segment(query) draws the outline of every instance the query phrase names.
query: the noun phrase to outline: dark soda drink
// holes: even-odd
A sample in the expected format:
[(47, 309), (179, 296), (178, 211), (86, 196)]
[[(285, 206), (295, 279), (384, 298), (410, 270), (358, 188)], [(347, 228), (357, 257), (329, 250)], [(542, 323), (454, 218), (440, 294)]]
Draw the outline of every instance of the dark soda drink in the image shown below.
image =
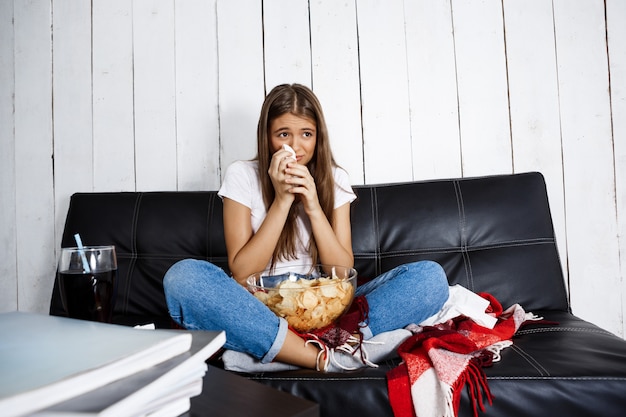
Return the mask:
[(81, 271), (72, 270), (59, 272), (59, 284), (63, 300), (69, 317), (79, 319), (109, 323), (111, 322), (115, 300), (116, 270), (92, 273), (85, 273)]

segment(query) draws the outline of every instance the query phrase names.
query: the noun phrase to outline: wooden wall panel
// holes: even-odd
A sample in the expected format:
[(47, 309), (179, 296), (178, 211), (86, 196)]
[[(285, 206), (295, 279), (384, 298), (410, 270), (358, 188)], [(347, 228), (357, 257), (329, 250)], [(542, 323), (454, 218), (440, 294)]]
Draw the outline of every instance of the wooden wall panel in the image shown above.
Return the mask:
[(262, 11), (260, 1), (250, 0), (235, 2), (225, 0), (217, 0), (218, 36), (220, 138), (221, 156), (220, 163), (222, 176), (227, 166), (235, 160), (253, 158), (256, 154), (256, 129), (260, 110), (265, 94), (263, 53)]
[(512, 165), (510, 129), (508, 106), (506, 64), (504, 41), (502, 4), (500, 0), (452, 0), (452, 8), (458, 82), (460, 129), (462, 149), (462, 172), (464, 176), (473, 176), (497, 173), (512, 173)]
[(364, 184), (364, 178), (359, 61), (357, 30), (356, 5), (355, 1), (336, 1), (332, 2), (316, 1), (310, 3), (312, 68), (313, 88), (323, 107), (330, 137), (333, 154), (338, 164), (348, 171), (353, 184)]
[(125, 0), (93, 0), (92, 23), (92, 34), (93, 134), (94, 191), (134, 191), (136, 186), (135, 160), (133, 76), (133, 18), (132, 3)]
[(413, 178), (411, 155), (412, 155), (410, 132), (406, 46), (403, 5), (402, 0), (395, 0), (383, 2), (374, 0), (357, 1), (357, 13), (360, 59), (364, 161), (366, 183), (379, 183), (409, 180)]
[(461, 148), (459, 124), (457, 78), (451, 8), (449, 2), (418, 2), (407, 0), (405, 4), (405, 18), (410, 101), (411, 131), (414, 179), (448, 178), (461, 176)]
[[(615, 170), (615, 181), (618, 229), (618, 239), (620, 258), (620, 268), (622, 303), (622, 315), (626, 312), (626, 258), (626, 113), (626, 24), (626, 2), (619, 0), (607, 0), (606, 5), (608, 52), (609, 56), (610, 87), (613, 143)], [(622, 316), (622, 334), (626, 334), (626, 322)]]
[(52, 63), (51, 42), (52, 11), (50, 1), (41, 0), (29, 2), (14, 2), (15, 80), (14, 119), (15, 163), (16, 230), (18, 309), (26, 311), (45, 312), (52, 288), (55, 266), (55, 253), (53, 175), (52, 94)]
[[(55, 242), (60, 244), (70, 196), (76, 192), (89, 192), (93, 190), (92, 94), (91, 41), (91, 7), (89, 3), (70, 0), (53, 0), (53, 7), (53, 80), (54, 102), (53, 112), (54, 158)], [(87, 244), (95, 244), (98, 242), (83, 242)]]
[(145, 0), (133, 2), (133, 37), (135, 141), (135, 156), (136, 188), (140, 191), (163, 190), (175, 190), (177, 183), (176, 178), (177, 166), (176, 147), (175, 56), (174, 0)]
[(506, 43), (513, 156), (514, 172), (540, 171), (546, 180), (557, 240), (562, 260), (566, 261), (567, 252), (563, 182), (563, 170), (561, 160), (561, 131), (559, 109), (559, 97), (552, 8), (552, 4), (543, 0), (505, 0), (503, 4), (506, 30)]
[(0, 249), (0, 312), (15, 311), (18, 307), (17, 268), (16, 227), (17, 214), (16, 209), (15, 147), (14, 132), (14, 98), (15, 88), (13, 2), (0, 1), (0, 58), (0, 111)]
[(264, 50), (265, 82), (267, 92), (277, 85), (287, 83), (298, 83), (311, 87), (311, 39), (309, 27), (309, 19), (308, 0), (263, 0), (263, 28)]
[(582, 0), (555, 0), (554, 5), (557, 60), (558, 64), (563, 156), (570, 291), (571, 300), (575, 314), (608, 328), (615, 329), (622, 327), (621, 294), (614, 289), (621, 287), (619, 271), (619, 251), (616, 238), (617, 232), (613, 159), (605, 23), (603, 2)]
[(176, 33), (176, 136), (177, 158), (177, 190), (196, 190), (217, 189), (220, 183), (219, 148), (218, 79), (217, 25), (216, 4), (215, 0), (189, 0), (175, 3)]

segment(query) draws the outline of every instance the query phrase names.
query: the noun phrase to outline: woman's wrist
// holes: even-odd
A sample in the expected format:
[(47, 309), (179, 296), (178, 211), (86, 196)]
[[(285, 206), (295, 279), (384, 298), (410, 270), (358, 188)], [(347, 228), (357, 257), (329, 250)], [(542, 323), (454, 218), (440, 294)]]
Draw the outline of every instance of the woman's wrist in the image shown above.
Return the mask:
[(273, 201), (271, 206), (270, 207), (270, 211), (273, 207), (274, 208), (281, 212), (285, 212), (288, 213), (292, 206), (294, 201), (293, 199), (276, 197)]

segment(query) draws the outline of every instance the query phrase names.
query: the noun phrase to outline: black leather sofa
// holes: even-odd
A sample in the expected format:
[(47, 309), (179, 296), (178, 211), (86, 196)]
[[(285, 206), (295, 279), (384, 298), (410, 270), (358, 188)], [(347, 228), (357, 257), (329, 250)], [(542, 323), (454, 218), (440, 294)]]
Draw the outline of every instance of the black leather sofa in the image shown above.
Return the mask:
[[(484, 370), (495, 402), (484, 413), (489, 416), (623, 416), (626, 411), (626, 341), (572, 314), (569, 303), (555, 240), (544, 180), (540, 173), (522, 174), (354, 187), (359, 199), (352, 206), (354, 261), (363, 280), (403, 263), (425, 259), (435, 260), (445, 268), (451, 284), (460, 284), (474, 291), (491, 292), (506, 308), (514, 302), (556, 324), (536, 324), (523, 327), (515, 336), (513, 346), (504, 350), (501, 361)], [(119, 267), (119, 294), (114, 316), (114, 322), (131, 325), (155, 322), (160, 327), (171, 326), (164, 301), (162, 278), (169, 266), (181, 259), (190, 257), (208, 260), (227, 269), (227, 261), (222, 228), (222, 204), (215, 192), (133, 192), (129, 193), (81, 193), (72, 197), (61, 245), (73, 247), (73, 233), (80, 233), (85, 244), (114, 244), (117, 248)], [(319, 403), (322, 416), (392, 416), (384, 374), (398, 363), (391, 361), (376, 369), (367, 369), (341, 374), (322, 374), (308, 370), (246, 376), (252, 379)], [(50, 314), (63, 315), (64, 310), (55, 284)], [(472, 415), (467, 392), (462, 397), (460, 416)]]

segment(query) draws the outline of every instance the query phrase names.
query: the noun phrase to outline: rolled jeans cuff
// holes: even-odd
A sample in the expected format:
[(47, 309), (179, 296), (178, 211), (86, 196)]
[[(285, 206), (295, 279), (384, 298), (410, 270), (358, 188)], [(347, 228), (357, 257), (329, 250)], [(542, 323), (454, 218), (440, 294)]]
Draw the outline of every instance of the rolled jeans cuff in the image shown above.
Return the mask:
[(273, 361), (283, 346), (286, 336), (288, 329), (288, 325), (287, 321), (283, 318), (279, 316), (279, 325), (277, 334), (272, 345), (268, 351), (261, 359), (261, 363), (269, 363)]

